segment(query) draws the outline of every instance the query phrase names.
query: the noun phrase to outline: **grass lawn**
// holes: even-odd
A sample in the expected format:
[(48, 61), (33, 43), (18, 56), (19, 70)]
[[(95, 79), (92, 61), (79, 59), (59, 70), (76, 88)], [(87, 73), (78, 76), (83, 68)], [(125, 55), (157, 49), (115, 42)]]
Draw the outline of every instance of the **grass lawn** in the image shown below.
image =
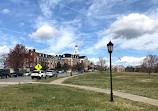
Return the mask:
[(73, 88), (63, 86), (51, 85), (30, 84), (26, 84), (24, 85), (18, 85), (6, 87), (1, 87), (0, 90), (0, 111), (141, 111), (157, 111), (158, 107), (138, 102), (136, 102), (118, 97), (115, 97), (115, 102), (110, 104), (109, 100), (110, 96), (109, 95), (100, 93)]
[[(113, 90), (122, 91), (120, 92), (125, 92), (138, 95), (144, 96), (146, 97), (158, 99), (158, 73), (153, 74), (152, 73), (150, 79), (147, 73), (128, 72), (123, 72), (117, 73), (119, 72), (113, 72)], [(110, 89), (110, 77), (109, 72), (105, 72), (102, 74), (99, 72), (92, 72), (94, 73), (90, 73), (76, 77), (69, 79), (65, 81), (64, 82), (64, 83), (73, 84), (89, 86), (103, 88)]]
[(45, 79), (36, 80), (33, 82), (47, 82), (47, 83), (55, 80), (60, 78), (67, 77), (65, 76), (61, 76), (59, 77), (53, 77)]

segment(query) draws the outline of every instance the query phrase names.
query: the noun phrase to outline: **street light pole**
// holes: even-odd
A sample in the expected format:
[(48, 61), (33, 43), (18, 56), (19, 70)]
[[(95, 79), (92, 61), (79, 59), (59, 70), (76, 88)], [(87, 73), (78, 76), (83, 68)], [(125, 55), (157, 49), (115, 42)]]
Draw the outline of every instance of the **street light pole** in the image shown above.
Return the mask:
[(111, 59), (111, 55), (113, 48), (113, 43), (111, 41), (107, 44), (109, 55), (110, 53), (110, 74), (111, 88), (111, 100), (109, 101), (113, 102), (113, 97), (112, 84), (112, 72)]
[(111, 102), (113, 102), (113, 97), (112, 84), (112, 74), (111, 61), (111, 52), (110, 54), (110, 75), (111, 87)]

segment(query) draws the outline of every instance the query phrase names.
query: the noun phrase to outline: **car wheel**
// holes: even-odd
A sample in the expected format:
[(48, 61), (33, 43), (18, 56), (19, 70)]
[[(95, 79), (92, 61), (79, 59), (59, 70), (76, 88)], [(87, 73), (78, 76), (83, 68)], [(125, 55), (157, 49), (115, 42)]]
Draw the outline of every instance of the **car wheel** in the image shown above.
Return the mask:
[(41, 79), (41, 77), (38, 77), (38, 79)]

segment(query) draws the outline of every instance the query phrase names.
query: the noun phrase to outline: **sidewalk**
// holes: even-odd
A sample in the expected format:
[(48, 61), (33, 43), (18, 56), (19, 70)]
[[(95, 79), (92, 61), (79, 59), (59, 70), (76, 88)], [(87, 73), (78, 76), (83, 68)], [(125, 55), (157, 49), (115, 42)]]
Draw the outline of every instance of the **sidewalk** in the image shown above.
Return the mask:
[[(145, 97), (131, 94), (121, 92), (115, 91), (113, 91), (113, 93), (116, 97), (117, 96), (128, 99), (135, 101), (141, 102), (153, 105), (158, 106), (158, 100)], [(110, 94), (110, 90), (98, 88), (86, 86), (75, 85), (71, 84), (63, 84), (62, 82), (66, 80), (67, 79), (71, 78), (71, 77), (75, 77), (74, 76), (70, 76), (70, 77), (67, 77), (58, 79), (53, 81), (47, 84), (53, 84), (66, 86), (78, 88), (82, 89), (89, 90), (102, 93)], [(74, 75), (76, 76), (78, 75)]]

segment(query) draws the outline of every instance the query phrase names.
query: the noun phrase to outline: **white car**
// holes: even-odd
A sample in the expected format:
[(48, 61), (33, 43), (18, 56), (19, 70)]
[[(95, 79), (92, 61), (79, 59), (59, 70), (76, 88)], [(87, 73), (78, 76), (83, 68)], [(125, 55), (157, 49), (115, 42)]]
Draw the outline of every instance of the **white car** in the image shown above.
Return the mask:
[(88, 72), (92, 72), (91, 68), (90, 70), (89, 68)]
[(34, 70), (31, 75), (31, 77), (32, 79), (37, 78), (37, 79), (46, 78), (46, 73), (45, 75), (44, 71), (40, 70)]
[(68, 70), (67, 73), (71, 73), (71, 70)]
[(46, 77), (57, 77), (58, 75), (56, 71), (54, 70), (47, 70), (46, 73)]
[(30, 76), (31, 74), (31, 72), (28, 72), (24, 73), (24, 76)]

